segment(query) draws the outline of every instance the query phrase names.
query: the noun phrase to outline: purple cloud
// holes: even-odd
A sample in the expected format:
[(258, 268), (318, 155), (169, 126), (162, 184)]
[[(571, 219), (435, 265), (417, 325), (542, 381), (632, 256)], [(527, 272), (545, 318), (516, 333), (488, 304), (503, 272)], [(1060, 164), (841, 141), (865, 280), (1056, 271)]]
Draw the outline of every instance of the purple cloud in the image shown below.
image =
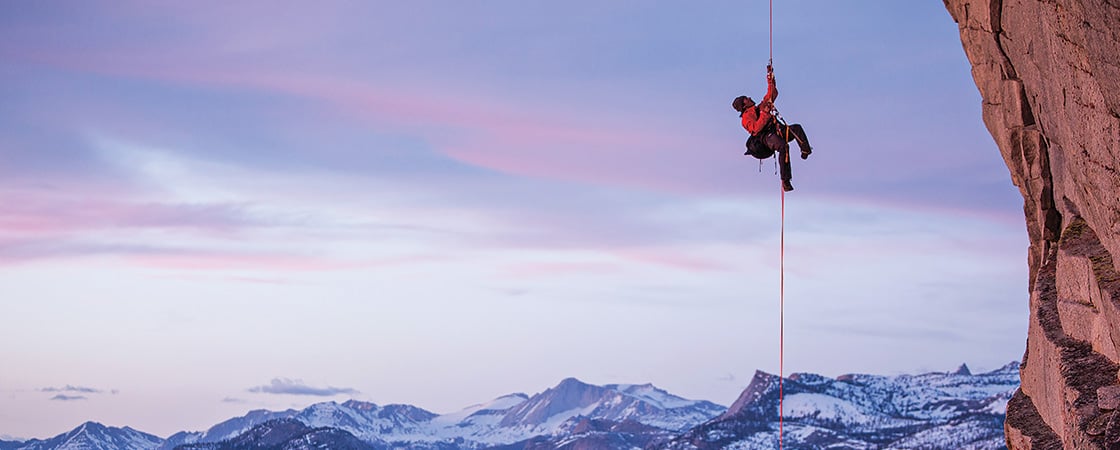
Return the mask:
[(322, 396), (330, 396), (342, 394), (354, 395), (360, 392), (351, 388), (326, 387), (322, 388), (312, 387), (304, 384), (303, 380), (282, 378), (276, 378), (271, 381), (269, 385), (259, 386), (248, 389), (248, 392), (255, 393), (280, 394), (293, 395)]
[(99, 191), (95, 188), (91, 191), (90, 186), (73, 186), (64, 193), (43, 189), (30, 190), (10, 189), (0, 189), (0, 201), (11, 206), (0, 213), (0, 224), (10, 233), (28, 235), (64, 233), (96, 229), (139, 228), (168, 228), (191, 229), (208, 234), (226, 234), (243, 227), (261, 225), (260, 221), (251, 218), (246, 205), (234, 204), (183, 204), (140, 202), (119, 198), (123, 194), (110, 191)]
[(79, 395), (73, 396), (63, 394), (59, 394), (50, 398), (50, 400), (55, 401), (71, 401), (86, 400), (88, 397)]
[[(509, 174), (686, 192), (702, 191), (694, 177), (685, 176), (694, 169), (705, 170), (712, 179), (711, 167), (720, 167), (720, 154), (712, 152), (690, 152), (692, 148), (716, 148), (722, 142), (702, 133), (685, 134), (649, 126), (651, 118), (648, 110), (631, 110), (628, 115), (606, 114), (591, 116), (576, 108), (539, 110), (537, 96), (496, 95), (479, 92), (478, 86), (434, 91), (422, 82), (446, 83), (451, 80), (422, 80), (419, 85), (413, 76), (395, 80), (370, 80), (368, 75), (359, 76), (330, 74), (324, 71), (278, 72), (267, 66), (215, 64), (202, 55), (197, 62), (177, 59), (165, 60), (158, 54), (129, 54), (124, 57), (106, 56), (120, 51), (91, 56), (88, 50), (53, 49), (19, 57), (43, 65), (121, 78), (155, 80), (181, 87), (231, 91), (247, 96), (263, 93), (313, 101), (321, 114), (338, 115), (367, 131), (371, 129), (407, 135), (432, 147), (446, 158), (441, 164), (456, 162)], [(736, 180), (734, 170), (720, 170), (717, 176), (727, 184)], [(207, 135), (222, 134), (220, 123), (204, 127)], [(252, 127), (252, 121), (236, 120), (239, 134)], [(301, 120), (283, 128), (307, 128)], [(320, 163), (336, 156), (319, 152)], [(162, 108), (154, 108), (150, 113), (160, 115), (169, 114)], [(367, 152), (347, 152), (344, 156), (350, 159)], [(661, 117), (655, 120), (672, 123), (673, 117)], [(304, 117), (307, 109), (301, 106), (297, 117)], [(247, 111), (264, 114), (246, 103)], [(716, 185), (707, 180), (701, 184), (710, 189)], [(277, 132), (274, 127), (266, 132), (274, 136)], [(216, 110), (206, 116), (226, 113)], [(232, 154), (210, 156), (230, 158)], [(167, 120), (184, 125), (183, 120)]]
[(67, 385), (62, 387), (49, 387), (40, 389), (41, 392), (59, 393), (60, 392), (69, 392), (89, 394), (96, 394), (103, 393), (103, 390), (88, 387)]

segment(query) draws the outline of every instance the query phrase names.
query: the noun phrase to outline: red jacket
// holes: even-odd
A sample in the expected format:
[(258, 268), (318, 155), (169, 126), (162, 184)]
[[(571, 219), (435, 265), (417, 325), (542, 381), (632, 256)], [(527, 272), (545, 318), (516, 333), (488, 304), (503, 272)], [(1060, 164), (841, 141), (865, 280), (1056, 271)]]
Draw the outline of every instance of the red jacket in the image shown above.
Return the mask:
[(751, 135), (755, 135), (761, 131), (768, 123), (772, 118), (771, 111), (778, 92), (777, 91), (775, 82), (773, 77), (768, 77), (768, 90), (762, 101), (755, 107), (747, 108), (741, 115), (742, 125)]

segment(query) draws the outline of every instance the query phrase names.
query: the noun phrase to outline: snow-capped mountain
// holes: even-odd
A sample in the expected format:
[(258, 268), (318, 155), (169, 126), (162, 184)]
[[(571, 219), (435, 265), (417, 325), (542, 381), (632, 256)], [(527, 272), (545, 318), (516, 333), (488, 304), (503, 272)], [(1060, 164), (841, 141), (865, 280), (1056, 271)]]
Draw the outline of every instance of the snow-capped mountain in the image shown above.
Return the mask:
[(234, 438), (265, 422), (278, 419), (294, 419), (311, 427), (327, 427), (343, 430), (366, 442), (378, 445), (406, 445), (411, 448), (453, 448), (478, 449), (524, 441), (537, 437), (566, 436), (576, 434), (575, 430), (593, 423), (601, 428), (626, 423), (630, 429), (640, 428), (648, 432), (674, 433), (686, 430), (723, 412), (725, 407), (709, 402), (684, 399), (650, 385), (618, 385), (596, 386), (570, 378), (537, 395), (512, 394), (450, 414), (440, 415), (409, 405), (393, 405), (379, 406), (373, 403), (355, 401), (318, 403), (299, 411), (272, 412), (260, 410), (221, 423), (202, 433), (179, 433), (171, 437), (160, 449), (170, 449), (182, 444), (216, 442)]
[(313, 428), (296, 419), (286, 418), (271, 420), (256, 426), (234, 438), (216, 443), (187, 444), (176, 448), (180, 450), (302, 450), (322, 449), (343, 450), (375, 450), (379, 448), (361, 440), (348, 432), (334, 428)]
[(430, 421), (439, 415), (410, 405), (387, 405), (381, 408), (376, 404), (351, 400), (341, 404), (333, 402), (314, 404), (292, 417), (312, 427), (332, 427), (347, 431), (365, 441), (377, 443), (388, 441), (399, 442), (421, 442), (433, 440)]
[(200, 432), (179, 432), (170, 436), (155, 449), (158, 450), (171, 450), (181, 445), (194, 443), (202, 441), (204, 433)]
[[(204, 432), (179, 432), (165, 439), (126, 428), (110, 428), (91, 422), (51, 439), (0, 443), (0, 450), (172, 450), (310, 449), (321, 448), (365, 450), (412, 449), (421, 450), (674, 449), (768, 449), (778, 447), (778, 376), (758, 372), (730, 409), (709, 402), (683, 399), (651, 385), (592, 385), (570, 378), (536, 395), (511, 394), (449, 414), (440, 415), (409, 405), (380, 405), (358, 401), (317, 403), (301, 410), (272, 411), (258, 410), (217, 424)], [(895, 376), (854, 374), (831, 378), (805, 373), (794, 374), (782, 381), (785, 446), (802, 449), (837, 448), (860, 449), (1003, 449), (1003, 420), (1007, 402), (1019, 382), (1016, 362), (992, 372), (973, 375), (965, 365), (953, 372)]]
[(711, 402), (687, 400), (670, 394), (649, 384), (641, 385), (615, 385), (597, 386), (584, 383), (574, 378), (567, 378), (555, 387), (533, 397), (510, 410), (499, 425), (506, 427), (519, 427), (554, 433), (564, 421), (578, 417), (622, 422), (628, 420), (672, 431), (683, 431), (723, 412), (724, 408)]
[(235, 437), (247, 432), (256, 426), (271, 420), (289, 418), (297, 414), (296, 410), (290, 409), (284, 411), (276, 412), (265, 410), (253, 410), (243, 416), (227, 420), (213, 426), (205, 432), (182, 432), (174, 434), (166, 439), (156, 450), (171, 450), (180, 445), (202, 442), (218, 442)]
[[(953, 373), (935, 373), (890, 377), (871, 375), (846, 375), (833, 379), (811, 374), (794, 374), (783, 382), (784, 443), (792, 448), (826, 448), (875, 449), (879, 448), (988, 449), (1004, 449), (1003, 422), (1007, 402), (1019, 384), (1018, 363), (1012, 363), (1002, 368), (985, 374), (973, 375), (964, 367)], [(751, 383), (726, 413), (664, 444), (663, 449), (770, 449), (778, 446), (778, 425), (779, 395), (778, 377), (757, 371)]]
[(32, 439), (12, 448), (22, 450), (150, 450), (155, 448), (163, 442), (161, 438), (126, 427), (122, 428), (110, 427), (94, 422), (87, 422), (70, 431), (47, 440)]

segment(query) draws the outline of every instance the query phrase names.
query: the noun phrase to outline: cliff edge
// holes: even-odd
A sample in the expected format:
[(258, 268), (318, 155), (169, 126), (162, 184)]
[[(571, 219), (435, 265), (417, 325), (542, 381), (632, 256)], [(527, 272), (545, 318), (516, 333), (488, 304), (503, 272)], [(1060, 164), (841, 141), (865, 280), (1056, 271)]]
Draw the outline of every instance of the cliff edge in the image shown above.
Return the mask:
[(942, 0), (960, 29), (962, 44), (973, 68), (972, 73), (983, 99), (983, 119), (1009, 167), (1012, 179), (1022, 194), (1029, 240), (1030, 316), (1026, 352), (1020, 367), (1021, 387), (1009, 403), (1005, 428), (1009, 449), (1120, 449), (1120, 382), (1117, 371), (1120, 360), (1120, 276), (1116, 270), (1120, 250), (1120, 10), (1120, 0)]

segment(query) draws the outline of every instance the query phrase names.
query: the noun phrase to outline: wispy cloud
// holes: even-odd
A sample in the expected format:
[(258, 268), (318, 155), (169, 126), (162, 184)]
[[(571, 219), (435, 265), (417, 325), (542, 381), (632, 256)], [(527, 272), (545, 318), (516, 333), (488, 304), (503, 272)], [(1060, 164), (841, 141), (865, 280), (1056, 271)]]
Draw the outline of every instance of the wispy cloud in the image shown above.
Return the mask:
[(58, 394), (50, 398), (50, 400), (55, 401), (69, 401), (86, 400), (87, 398), (86, 396), (76, 395), (74, 396), (62, 394)]
[[(370, 129), (403, 130), (413, 139), (426, 144), (448, 161), (515, 175), (686, 192), (701, 190), (685, 169), (704, 169), (708, 181), (714, 177), (725, 182), (725, 187), (734, 182), (738, 172), (720, 165), (716, 153), (694, 153), (683, 149), (716, 147), (720, 143), (705, 135), (691, 136), (684, 132), (649, 126), (649, 110), (635, 111), (621, 118), (608, 113), (588, 118), (586, 111), (576, 112), (538, 108), (539, 98), (518, 98), (460, 89), (446, 89), (436, 92), (409, 79), (374, 82), (365, 77), (309, 72), (278, 72), (262, 67), (229, 67), (225, 64), (167, 61), (152, 55), (133, 55), (123, 61), (110, 57), (73, 54), (46, 56), (58, 52), (44, 52), (33, 59), (49, 65), (116, 77), (149, 79), (194, 88), (219, 89), (243, 94), (268, 93), (314, 102), (323, 113), (339, 114)], [(315, 151), (319, 163), (336, 156), (329, 152)], [(707, 181), (699, 184), (709, 189), (716, 185)], [(351, 167), (366, 167), (351, 160)], [(634, 164), (635, 159), (642, 159), (644, 164)], [(343, 169), (346, 164), (330, 164)]]
[(267, 385), (260, 386), (249, 388), (247, 392), (256, 393), (278, 394), (295, 395), (320, 396), (330, 396), (342, 394), (347, 394), (351, 395), (360, 393), (356, 390), (351, 388), (342, 388), (330, 386), (324, 388), (308, 386), (302, 380), (282, 378), (275, 378)]
[(183, 270), (268, 269), (272, 270), (307, 271), (332, 270), (365, 266), (360, 263), (344, 262), (280, 251), (264, 251), (248, 249), (236, 249), (220, 250), (208, 249), (206, 244), (198, 244), (194, 247), (180, 247), (138, 242), (104, 242), (92, 237), (89, 241), (83, 238), (69, 239), (62, 237), (52, 240), (43, 238), (29, 239), (5, 239), (0, 236), (0, 266), (7, 264), (19, 264), (39, 261), (104, 256), (120, 257), (130, 264), (146, 267)]
[(72, 191), (62, 192), (9, 188), (0, 190), (0, 199), (10, 206), (0, 213), (0, 223), (7, 234), (32, 235), (51, 235), (103, 229), (137, 228), (171, 229), (191, 229), (207, 235), (226, 235), (244, 227), (259, 226), (265, 223), (249, 218), (248, 205), (234, 204), (182, 204), (160, 203), (124, 199), (112, 192), (82, 192), (83, 187), (75, 186)]
[(226, 397), (221, 400), (224, 403), (233, 403), (240, 404), (247, 403), (248, 401), (244, 399), (237, 398), (231, 397)]
[(53, 393), (68, 392), (90, 394), (96, 394), (103, 393), (103, 390), (81, 386), (66, 385), (62, 387), (49, 387), (40, 389), (41, 392), (49, 392)]
[(928, 326), (922, 327), (914, 326), (908, 327), (894, 326), (880, 323), (864, 324), (848, 323), (844, 324), (828, 323), (817, 323), (812, 325), (813, 329), (825, 333), (846, 336), (860, 336), (884, 339), (948, 342), (959, 342), (966, 341), (967, 337), (962, 333), (953, 330)]

